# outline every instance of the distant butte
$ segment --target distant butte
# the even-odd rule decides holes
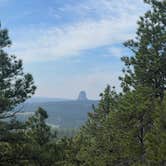
[[[88,99],[85,91],[81,91],[79,94],[78,99],[76,100],[81,101],[87,101]]]

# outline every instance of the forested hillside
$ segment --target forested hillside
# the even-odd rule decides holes
[[[136,37],[131,40],[126,41],[123,45],[133,52],[131,56],[122,57],[122,62],[124,63],[123,74],[120,78],[122,91],[118,93],[115,88],[108,85],[100,96],[100,100],[98,105],[93,107],[93,111],[88,114],[88,120],[82,126],[75,136],[70,138],[65,137],[57,138],[57,133],[52,131],[50,127],[45,123],[48,115],[44,109],[40,107],[36,110],[35,114],[28,119],[25,123],[18,122],[15,118],[15,114],[21,110],[17,109],[13,113],[12,111],[14,108],[32,96],[35,92],[36,88],[31,74],[24,74],[22,61],[11,55],[6,52],[6,48],[10,46],[11,42],[6,29],[0,28],[0,123],[0,165],[5,166],[11,166],[15,165],[26,166],[165,166],[166,164],[166,78],[166,0],[144,0],[144,2],[150,6],[149,11],[139,18]],[[6,118],[11,119],[10,123],[5,121]]]
[[[95,107],[98,103],[98,101],[92,100],[81,101],[75,100],[71,100],[67,101],[58,101],[52,102],[54,101],[48,102],[38,102],[24,103],[21,111],[17,116],[19,120],[23,121],[27,120],[29,116],[30,116],[36,111],[38,107],[42,107],[48,114],[48,119],[45,121],[49,124],[54,126],[58,128],[78,128],[82,126],[80,125],[83,125],[87,119],[87,114],[93,110],[92,105],[95,105]]]

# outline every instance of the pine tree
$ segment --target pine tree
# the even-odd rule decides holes
[[[20,153],[24,151],[24,144],[27,140],[22,130],[24,127],[24,125],[20,123],[15,120],[9,121],[11,120],[5,121],[3,120],[7,118],[12,118],[19,110],[14,111],[14,108],[25,101],[27,98],[32,97],[30,96],[34,94],[36,88],[34,84],[33,78],[31,74],[25,74],[23,71],[23,65],[21,60],[17,60],[15,56],[14,55],[10,55],[6,52],[7,48],[11,46],[11,41],[8,35],[8,33],[7,29],[2,29],[0,25],[0,165],[16,165],[23,162],[23,161],[27,159],[23,158],[22,157],[22,153]]]
[[[44,145],[50,141],[52,135],[51,130],[51,128],[47,125],[45,121],[48,117],[47,112],[43,109],[39,107],[37,111],[36,111],[34,116],[30,117],[28,121],[26,122],[27,124],[27,132],[29,133],[27,133],[30,137],[31,140],[35,142],[41,146]]]
[[[24,74],[23,69],[23,65],[21,60],[17,60],[15,56],[14,55],[10,55],[5,52],[5,48],[6,48],[10,47],[11,43],[11,41],[8,35],[8,31],[6,29],[2,29],[0,25],[0,120],[9,116],[8,112],[12,110],[14,108],[19,104],[23,103],[27,98],[32,97],[30,96],[34,94],[36,88],[34,85],[33,78],[31,74]]]
[[[38,109],[33,116],[29,118],[29,119],[26,123],[26,129],[25,133],[30,141],[31,141],[32,151],[31,150],[32,154],[30,156],[31,160],[39,165],[44,166],[50,165],[59,160],[59,154],[57,150],[56,143],[56,133],[51,131],[51,127],[46,124],[46,120],[48,117],[47,112],[43,109],[39,107]]]
[[[82,127],[80,133],[76,136],[74,140],[77,148],[77,152],[75,152],[76,160],[76,161],[80,161],[81,165],[85,165],[92,166],[90,165],[102,166],[109,165],[109,164],[112,159],[111,157],[110,159],[110,155],[112,152],[112,147],[113,143],[112,139],[113,135],[111,128],[107,126],[110,113],[114,112],[117,105],[120,97],[116,92],[114,86],[111,90],[109,84],[104,91],[104,92],[100,94],[101,98],[97,107],[93,107],[94,110],[88,114],[88,120],[86,124]]]
[[[166,1],[164,0],[161,1],[157,0],[145,0],[145,2],[151,5],[152,9],[145,13],[144,17],[140,17],[138,24],[137,35],[135,40],[130,40],[125,43],[125,46],[129,47],[133,52],[135,56],[127,57],[123,57],[122,59],[125,63],[126,67],[123,71],[126,76],[119,78],[122,80],[122,84],[124,95],[124,99],[125,103],[122,102],[120,110],[122,110],[122,116],[120,119],[123,124],[127,128],[122,130],[127,137],[128,137],[128,141],[124,139],[124,141],[128,145],[123,153],[127,152],[130,154],[128,158],[128,165],[132,164],[139,165],[146,165],[147,159],[148,150],[145,145],[147,141],[147,135],[153,131],[155,127],[155,122],[157,117],[155,113],[159,110],[156,107],[156,102],[160,104],[165,101],[164,94],[165,96],[166,80],[166,26]],[[161,136],[160,140],[164,138],[163,134],[153,137],[157,140]],[[130,100],[127,99],[130,95]],[[154,145],[155,141],[151,143]],[[129,103],[126,106],[126,102]],[[160,113],[164,112],[160,110]],[[162,134],[164,131],[162,129]]]
[[[156,102],[156,111],[153,115],[154,123],[153,127],[150,132],[146,135],[146,140],[145,145],[147,153],[146,156],[146,161],[148,165],[152,165],[153,166],[158,165],[165,166],[166,164],[166,100],[164,97],[164,101],[161,105],[160,102]]]
[[[102,123],[105,121],[109,114],[111,110],[113,110],[117,103],[118,103],[118,99],[119,97],[117,93],[116,92],[114,86],[111,90],[111,88],[108,84],[107,86],[104,91],[104,92],[100,94],[100,96],[101,98],[97,108],[96,109],[93,105],[93,112],[91,112],[87,115],[89,116],[87,124],[83,127],[86,128],[86,126],[90,129],[91,127],[91,131],[89,132],[93,133],[93,130],[96,135],[96,130],[100,130],[101,126],[102,128]]]
[[[128,57],[123,57],[122,59],[125,63],[127,69],[124,69],[125,77],[121,78],[124,91],[127,91],[132,88],[136,89],[137,87],[142,86],[152,88],[154,97],[159,97],[162,101],[166,87],[166,0],[145,0],[145,2],[151,5],[152,9],[145,13],[145,14],[138,22],[138,26],[136,39],[127,41],[124,45],[130,49],[134,54],[134,56]]]
[[[122,84],[123,91],[122,95],[115,95],[116,97],[112,97],[109,93],[109,88],[106,89],[105,93],[101,95],[101,100],[98,107],[94,109],[94,112],[90,113],[88,121],[82,130],[82,138],[84,141],[77,156],[79,156],[80,161],[83,161],[84,165],[101,165],[105,166],[109,165],[128,166],[141,166],[149,164],[157,164],[164,165],[165,161],[163,156],[165,156],[165,151],[162,147],[165,147],[165,128],[161,127],[165,125],[165,121],[159,122],[164,114],[164,108],[160,107],[161,110],[157,109],[156,102],[161,106],[165,99],[164,99],[166,84],[166,0],[146,0],[144,1],[153,7],[138,21],[138,26],[136,39],[125,42],[125,46],[130,48],[133,52],[134,55],[129,57],[123,57],[122,59],[125,63],[126,68],[123,69],[124,77],[120,77]],[[156,163],[154,158],[156,150],[159,152]],[[159,145],[159,140],[161,140],[160,148],[154,146],[157,141]],[[155,112],[159,112],[162,114],[158,117]],[[155,134],[160,131],[162,134]],[[150,140],[150,135],[154,136]]]

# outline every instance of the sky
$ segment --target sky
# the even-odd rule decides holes
[[[23,60],[24,66],[24,71],[32,74],[37,86],[36,96],[47,97],[70,98],[75,99],[78,95],[79,91],[86,90],[89,99],[97,99],[99,95],[107,85],[116,86],[117,90],[120,90],[120,84],[118,77],[122,72],[123,64],[120,59],[123,56],[131,55],[131,52],[122,45],[128,39],[134,38],[137,26],[137,20],[147,9],[147,7],[142,0],[74,0],[5,0],[0,0],[0,17],[2,28],[7,28],[12,42],[12,46],[9,50],[10,53],[15,55],[19,58]]]

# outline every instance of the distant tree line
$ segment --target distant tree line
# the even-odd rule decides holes
[[[118,93],[114,87],[107,86],[103,93],[100,94],[101,99],[97,107],[93,106],[93,112],[88,113],[88,120],[73,137],[64,137],[58,138],[57,133],[52,131],[50,127],[45,122],[48,116],[46,111],[40,107],[33,116],[28,119],[26,123],[18,122],[15,118],[16,111],[12,111],[18,104],[23,103],[26,99],[31,97],[34,93],[36,88],[31,74],[25,74],[23,71],[22,60],[17,60],[15,56],[6,53],[5,48],[10,46],[11,42],[6,29],[0,29],[0,165],[9,166],[105,166],[166,166],[166,98],[165,94],[166,86],[166,0],[143,0],[152,7],[144,16],[140,17],[135,39],[126,42],[123,44],[133,52],[133,56],[121,57],[125,65],[123,71],[123,76],[120,78],[121,82],[122,92]]]

